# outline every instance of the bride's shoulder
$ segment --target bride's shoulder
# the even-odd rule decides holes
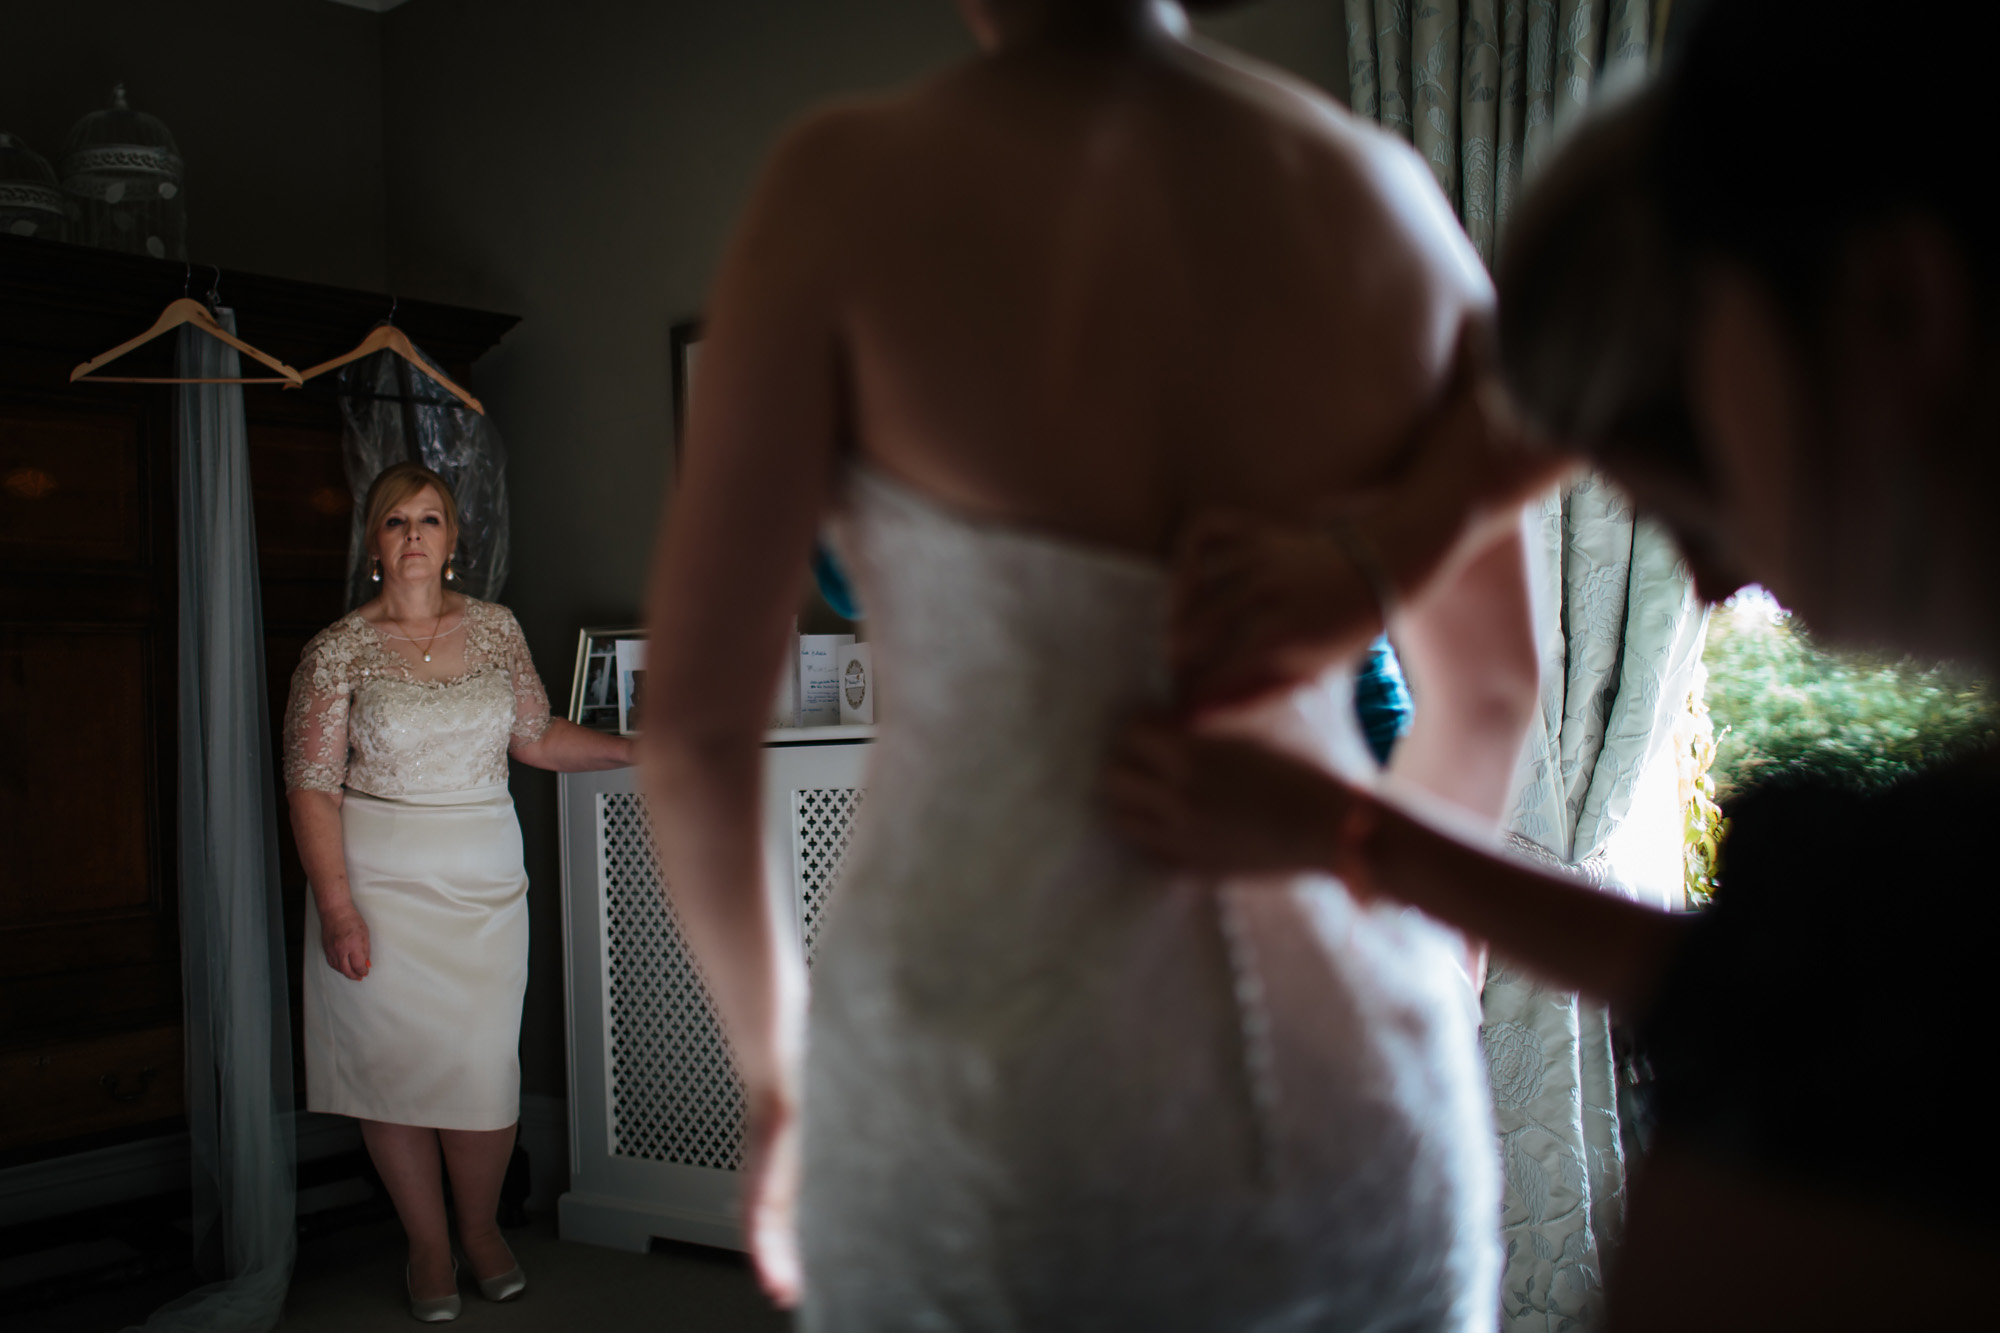
[[[823,102],[794,117],[781,131],[764,160],[760,189],[767,194],[773,190],[836,189],[849,182],[850,173],[887,153],[896,143],[898,127],[906,123],[913,89],[879,94],[849,96]]]
[[[894,178],[891,125],[899,118],[889,107],[892,98],[849,98],[815,107],[787,124],[766,154],[739,227],[737,247],[760,257],[751,270],[759,284],[772,280],[772,271],[831,271],[837,257],[848,252],[853,236],[865,236],[881,181]],[[790,265],[772,265],[767,260],[776,254],[790,258]]]
[[[1409,142],[1365,116],[1358,115],[1312,82],[1231,48],[1196,41],[1174,68],[1182,86],[1195,91],[1188,103],[1191,116],[1220,129],[1226,144],[1224,152],[1236,162],[1263,162],[1296,198],[1335,213],[1333,232],[1343,220],[1373,245],[1411,245],[1455,266],[1471,255],[1459,225],[1426,160]]]

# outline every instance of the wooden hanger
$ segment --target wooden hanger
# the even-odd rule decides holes
[[[404,334],[389,320],[376,326],[358,346],[346,353],[308,369],[302,373],[302,380],[311,380],[327,372],[380,351],[387,350],[407,360],[422,374],[436,382],[475,412],[483,416],[485,412],[480,401],[447,377],[427,364]],[[395,311],[392,300],[391,319]]]
[[[200,301],[185,296],[172,301],[149,330],[76,367],[69,378],[72,383],[87,377],[94,382],[119,383],[197,384],[282,384],[296,388],[303,381],[298,371],[238,339],[223,328]],[[110,376],[94,374],[98,369],[138,347],[183,324],[190,324],[279,373],[277,377],[227,378],[187,378],[171,376]]]

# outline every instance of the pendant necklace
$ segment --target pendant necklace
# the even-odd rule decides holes
[[[433,633],[425,642],[421,652],[422,659],[426,664],[432,661],[432,648],[440,633],[443,611],[434,622]],[[401,639],[402,641],[416,643],[414,636],[388,636]],[[396,619],[392,621],[399,629],[404,627],[400,619]]]
[[[434,623],[433,632],[422,651],[422,658],[425,663],[429,663],[432,659],[431,649],[438,635],[442,620],[442,611]]]

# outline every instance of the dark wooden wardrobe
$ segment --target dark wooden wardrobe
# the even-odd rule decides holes
[[[146,329],[189,280],[183,265],[0,234],[0,1167],[174,1130],[183,1108],[176,830],[176,479],[171,386],[68,383],[72,367]],[[266,672],[275,739],[291,671],[306,640],[340,614],[351,504],[340,456],[341,419],[330,376],[299,389],[245,387],[266,642]],[[301,369],[348,350],[390,310],[388,297],[223,271],[218,286],[246,341]],[[396,324],[458,378],[515,323],[514,317],[404,300],[395,309]],[[281,862],[296,1030],[303,879],[280,804]],[[172,334],[118,362],[127,374],[171,374]],[[196,266],[189,291],[199,297],[215,283],[214,269]]]

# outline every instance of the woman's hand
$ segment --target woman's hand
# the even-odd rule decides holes
[[[368,928],[359,911],[350,904],[321,911],[321,932],[323,953],[329,966],[350,980],[361,981],[366,977],[372,966]]]
[[[1395,475],[1372,494],[1366,509],[1347,515],[1345,538],[1333,528],[1213,512],[1196,518],[1180,543],[1172,588],[1170,647],[1182,703],[1193,711],[1245,701],[1314,676],[1333,662],[1353,658],[1383,626],[1382,592],[1409,603],[1446,575],[1464,567],[1517,527],[1521,503],[1571,472],[1574,462],[1526,431],[1497,379],[1485,370],[1489,357],[1483,330],[1470,323],[1462,334],[1451,384],[1438,406],[1417,427]],[[1356,559],[1368,557],[1377,569],[1363,569]]]
[[[306,871],[311,902],[318,908],[323,953],[328,966],[352,980],[363,980],[371,966],[369,933],[365,922],[351,900],[344,853],[341,809],[343,794],[309,789],[292,789],[287,794],[300,860]]]
[[[789,1309],[798,1303],[802,1288],[802,1269],[797,1240],[796,1208],[800,1163],[796,1109],[792,1098],[780,1090],[751,1094],[746,1151],[745,1219],[749,1243],[761,1284],[775,1305]]]
[[[1170,865],[1209,874],[1258,874],[1317,870],[1339,874],[1350,882],[1359,865],[1354,853],[1374,826],[1378,808],[1373,798],[1307,763],[1249,741],[1198,736],[1171,721],[1148,719],[1130,726],[1117,743],[1102,786],[1112,827],[1142,850]]]
[[[1170,656],[1183,702],[1196,710],[1246,701],[1316,675],[1333,662],[1355,657],[1382,628],[1382,611],[1364,575],[1330,531],[1217,510],[1200,516],[1187,529],[1178,552],[1171,592]]]

